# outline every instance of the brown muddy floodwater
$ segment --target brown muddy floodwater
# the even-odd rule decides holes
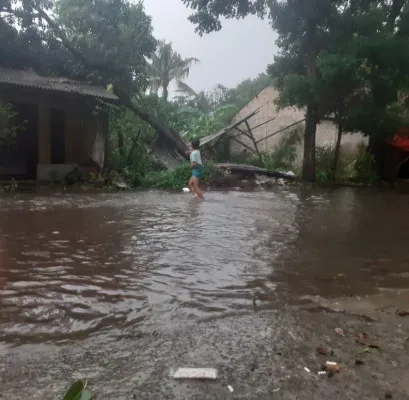
[[[396,360],[402,351],[407,353],[407,319],[395,316],[396,308],[409,308],[409,197],[392,193],[353,189],[319,190],[277,188],[271,192],[209,192],[202,204],[185,194],[161,192],[114,194],[78,194],[56,193],[52,195],[14,194],[0,197],[1,248],[0,253],[0,384],[3,396],[27,399],[56,399],[72,379],[88,378],[99,399],[164,398],[240,398],[321,399],[328,395],[340,399],[383,398],[384,392],[394,392],[396,398],[409,398],[408,386],[394,381],[409,380],[407,358]],[[366,361],[367,372],[346,371],[329,380],[316,377],[320,362],[314,352],[319,344],[339,348],[339,361],[347,364],[362,350],[351,340],[334,336],[333,330],[340,325],[353,336],[361,329],[372,332],[377,341],[389,343],[388,356],[376,354]],[[180,366],[217,367],[221,377],[214,383],[176,382],[168,376],[173,369]],[[393,364],[401,372],[387,375]],[[233,395],[226,389],[229,384],[236,388]],[[304,365],[313,371],[310,377],[304,369]]]

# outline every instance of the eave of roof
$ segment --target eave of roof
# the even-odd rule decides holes
[[[18,70],[0,67],[0,84],[4,84],[50,91],[75,94],[97,98],[109,101],[118,101],[118,97],[101,86],[97,86],[82,82],[60,77],[44,77],[39,75],[32,70]]]

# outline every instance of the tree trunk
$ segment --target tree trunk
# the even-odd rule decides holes
[[[142,131],[140,128],[138,132],[132,140],[132,145],[130,150],[128,154],[127,161],[127,165],[131,165],[134,151],[138,146],[139,137],[141,136]]]
[[[115,92],[119,99],[122,104],[144,121],[150,125],[156,130],[159,135],[165,137],[174,144],[175,148],[180,155],[187,159],[186,151],[187,147],[184,141],[179,135],[168,128],[155,119],[149,114],[143,111],[134,105],[130,98],[123,92],[119,88]]]
[[[163,87],[162,99],[166,101],[168,100],[168,87],[166,86]]]
[[[308,182],[315,182],[315,166],[316,162],[315,158],[316,150],[316,131],[317,109],[317,104],[308,104],[307,109],[305,126],[304,139],[304,152],[302,174],[302,180]]]
[[[332,180],[334,181],[336,180],[336,176],[338,165],[340,153],[341,143],[343,130],[342,125],[341,123],[338,123],[338,127],[337,138],[335,147],[334,152],[334,156],[331,174],[332,176]]]
[[[309,182],[315,182],[316,170],[315,166],[316,140],[316,129],[318,113],[318,106],[315,102],[311,102],[307,106],[304,140],[304,154],[302,172],[302,180]],[[307,48],[307,77],[313,80],[316,75],[316,63],[317,59],[316,48],[316,23],[314,18],[309,18],[307,22],[306,42]]]
[[[118,149],[119,153],[121,156],[121,158],[124,158],[125,156],[125,146],[124,141],[125,141],[123,133],[119,130],[117,131]]]
[[[382,141],[378,138],[380,137],[379,133],[373,133],[373,134],[369,136],[369,150],[372,155],[373,155],[375,164],[375,171],[378,178],[381,174],[381,161]]]

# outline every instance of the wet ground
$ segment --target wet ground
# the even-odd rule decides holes
[[[75,379],[86,378],[98,399],[346,399],[409,399],[409,317],[398,316],[395,311],[409,309],[408,197],[392,193],[344,188],[333,190],[294,188],[278,188],[270,192],[209,192],[202,204],[185,194],[158,192],[115,194],[78,194],[56,193],[52,195],[12,194],[0,197],[0,226],[2,233],[0,255],[0,397],[43,400],[58,399],[68,383]],[[180,367],[217,367],[220,378],[213,382],[178,382],[170,377],[171,370]],[[317,374],[325,361],[337,361],[342,371],[331,378]],[[319,345],[327,349],[329,355],[316,354]],[[335,333],[336,328],[343,328],[345,337]]]

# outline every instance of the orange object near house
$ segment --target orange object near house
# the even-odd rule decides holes
[[[400,148],[401,150],[408,151],[409,153],[409,127],[402,127],[397,130],[396,134],[392,140],[388,142],[396,147]]]

